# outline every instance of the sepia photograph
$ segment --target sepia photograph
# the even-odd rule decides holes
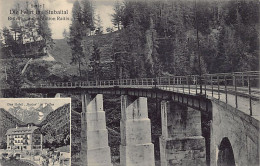
[[[3,166],[15,166],[13,165],[24,166],[28,165],[31,166],[50,166],[48,165],[57,166],[69,166],[71,157],[70,148],[70,113],[71,103],[70,98],[60,98],[58,99],[50,98],[0,98],[0,133],[0,155],[1,153],[0,164]]]
[[[210,166],[260,166],[260,127],[259,50],[260,0],[254,0],[7,0],[0,0],[0,116],[0,166],[39,166]]]

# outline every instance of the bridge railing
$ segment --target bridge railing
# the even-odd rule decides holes
[[[183,93],[194,93],[194,89],[196,94],[198,94],[207,96],[211,96],[215,98],[220,99],[221,94],[224,95],[224,99],[227,104],[232,104],[233,100],[229,95],[231,94],[235,96],[234,102],[236,109],[239,106],[238,97],[241,96],[248,98],[249,104],[248,103],[249,111],[250,116],[253,114],[252,109],[253,111],[252,104],[252,100],[259,100],[260,95],[259,86],[259,71],[254,71],[250,72],[243,72],[227,73],[209,74],[205,74],[200,77],[195,75],[189,76],[174,77],[160,78],[158,86],[159,85],[162,89],[175,91]],[[228,100],[232,100],[232,102],[230,101]],[[223,96],[222,99],[223,101]]]
[[[238,108],[238,97],[242,95],[244,97],[249,98],[249,104],[250,115],[252,115],[252,100],[259,100],[260,95],[259,92],[259,71],[250,71],[248,72],[219,73],[215,74],[204,74],[200,77],[199,75],[175,76],[165,77],[150,78],[130,79],[107,80],[95,81],[66,82],[60,82],[41,84],[36,87],[45,88],[58,88],[81,87],[113,87],[117,86],[128,87],[147,87],[151,88],[154,87],[169,91],[179,92],[180,93],[201,95],[206,96],[210,96],[219,99],[224,97],[225,102],[230,104],[228,93],[235,96],[235,107]]]
[[[252,105],[252,100],[259,100],[259,94],[260,96],[259,87],[259,71],[251,71],[249,72],[239,72],[229,73],[211,74],[207,74],[202,76],[202,83],[204,87],[204,94],[210,96],[214,97],[214,92],[217,92],[218,99],[220,99],[220,92],[224,92],[225,96],[225,101],[226,103],[230,103],[229,99],[228,94],[233,94],[235,97],[235,107],[237,108],[239,107],[238,96],[242,96],[248,98],[249,104],[249,112],[252,117],[253,112],[251,111],[253,110]]]

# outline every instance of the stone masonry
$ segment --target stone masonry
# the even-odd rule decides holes
[[[82,138],[81,147],[81,157],[82,165],[85,166],[112,166],[111,161],[111,155],[110,148],[108,145],[108,132],[106,128],[106,124],[105,113],[103,110],[103,96],[102,94],[92,95],[87,94],[83,94],[82,97],[82,105],[81,134],[81,140]]]
[[[161,106],[162,130],[162,135],[160,138],[160,148],[161,166],[188,166],[186,165],[193,166],[199,166],[206,165],[205,139],[201,135],[201,117],[200,112],[191,108],[185,107],[171,101],[162,101]]]
[[[148,117],[147,98],[143,97],[138,97],[138,98],[125,95],[121,96],[121,119],[120,126],[121,134],[120,157],[120,166],[155,166],[154,153],[154,146],[151,142],[151,129],[150,120]]]

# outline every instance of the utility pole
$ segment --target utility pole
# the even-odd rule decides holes
[[[196,0],[195,1],[195,18],[196,28],[197,44],[198,59],[199,75],[199,79],[200,91],[200,95],[202,95],[202,84],[201,75],[202,77],[201,70],[201,60],[200,51],[199,36],[198,26],[197,13],[197,5]]]

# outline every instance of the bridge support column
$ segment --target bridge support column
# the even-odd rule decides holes
[[[61,98],[61,94],[59,93],[58,92],[55,96],[55,98]]]
[[[162,131],[162,135],[160,138],[160,150],[161,166],[185,165],[194,166],[201,165],[199,166],[206,165],[205,138],[201,136],[201,118],[200,111],[195,110],[191,108],[185,107],[177,104],[170,101],[162,101],[161,106]]]
[[[154,153],[154,146],[151,142],[151,129],[150,120],[148,117],[147,98],[143,97],[131,97],[124,94],[121,98],[121,117],[120,126],[121,134],[120,157],[120,166],[155,166]]]
[[[108,145],[108,132],[106,128],[106,124],[105,113],[103,110],[103,95],[101,94],[93,95],[86,94],[82,95],[82,103],[81,126],[81,157],[82,165],[85,166],[112,166],[111,161],[111,155],[110,148]]]

